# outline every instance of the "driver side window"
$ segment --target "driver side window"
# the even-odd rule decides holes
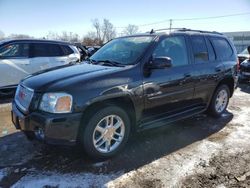
[[[176,36],[172,37],[169,37],[165,39],[162,40],[158,45],[152,54],[153,58],[165,56],[163,57],[169,57],[171,58],[173,67],[178,66],[187,65],[188,63],[188,59],[186,46],[185,39],[183,36]]]

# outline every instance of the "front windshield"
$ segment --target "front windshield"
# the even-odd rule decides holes
[[[149,45],[153,38],[152,36],[136,36],[132,37],[118,38],[111,41],[105,45],[100,49],[92,56],[91,56],[90,60],[97,62],[102,61],[109,61],[116,62],[123,65],[135,64],[138,58],[139,58]]]

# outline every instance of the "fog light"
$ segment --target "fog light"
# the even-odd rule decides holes
[[[45,136],[44,131],[42,128],[37,128],[35,131],[35,135],[37,139],[42,140],[44,140]]]

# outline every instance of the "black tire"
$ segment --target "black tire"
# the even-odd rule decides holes
[[[95,159],[104,159],[112,157],[118,153],[124,146],[126,144],[129,137],[130,131],[131,123],[130,119],[128,115],[122,108],[115,106],[108,106],[102,108],[96,112],[92,114],[90,118],[87,120],[85,125],[81,125],[85,127],[83,128],[79,136],[81,144],[84,148],[85,152],[91,157]],[[108,153],[104,153],[97,150],[94,145],[93,137],[94,131],[99,122],[105,117],[110,115],[115,115],[120,117],[123,122],[125,129],[124,135],[122,140],[117,147],[117,148],[112,151]]]
[[[208,113],[214,117],[218,118],[221,117],[221,116],[225,111],[228,105],[229,100],[230,96],[230,91],[228,86],[226,85],[220,85],[216,90],[214,93],[214,94],[211,101],[208,109]],[[227,94],[227,100],[225,102],[225,107],[220,111],[219,112],[216,108],[216,100],[218,96],[218,95],[223,89]]]
[[[27,139],[31,141],[35,139],[35,135],[34,132],[30,131],[23,131],[23,132],[25,135]]]

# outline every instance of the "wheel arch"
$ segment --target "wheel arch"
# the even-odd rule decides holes
[[[231,77],[228,77],[224,78],[221,80],[220,81],[217,85],[217,86],[214,91],[215,92],[218,88],[219,87],[222,85],[227,85],[229,89],[230,93],[230,99],[232,97],[234,92],[234,88],[235,84],[234,83],[234,79]]]
[[[78,133],[84,131],[84,126],[87,122],[90,116],[98,110],[96,109],[103,108],[109,106],[113,106],[111,105],[117,106],[123,109],[127,112],[129,117],[131,121],[131,130],[132,132],[136,130],[136,114],[135,105],[133,101],[129,95],[127,93],[126,95],[122,95],[114,97],[111,98],[107,97],[105,99],[101,97],[101,98],[93,100],[92,101],[87,103],[82,113],[82,116],[80,125]]]

